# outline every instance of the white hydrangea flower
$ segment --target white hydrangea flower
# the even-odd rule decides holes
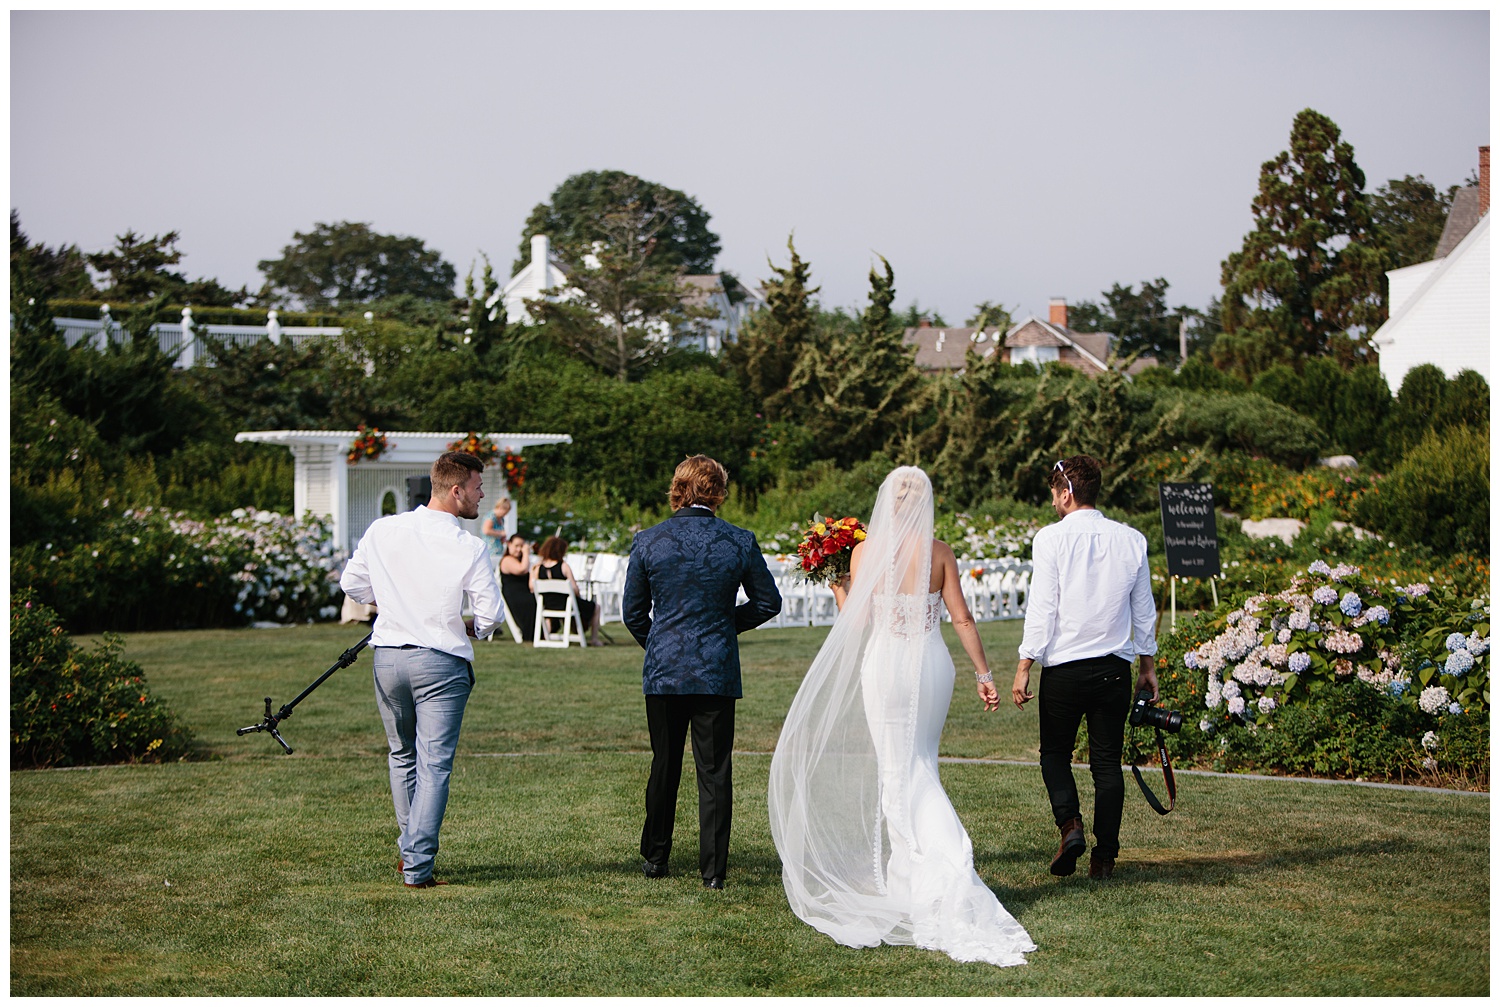
[[[1447,707],[1451,700],[1450,696],[1446,688],[1441,686],[1429,686],[1423,690],[1418,699],[1418,705],[1424,712],[1435,715]]]
[[[1206,717],[1201,719],[1198,726],[1201,733],[1207,734],[1210,733],[1213,727],[1213,722],[1208,718]]]
[[[1225,682],[1222,687],[1222,694],[1228,699],[1234,699],[1241,696],[1241,689],[1238,683],[1233,680]],[[1446,700],[1446,690],[1444,699]]]
[[[1476,630],[1467,638],[1466,645],[1466,649],[1473,655],[1477,657],[1486,653],[1489,648],[1490,640],[1489,636],[1481,637]]]
[[[1270,696],[1261,696],[1257,702],[1257,707],[1261,713],[1269,713],[1275,709],[1277,705],[1275,699]]]
[[[1434,731],[1428,730],[1421,739],[1421,746],[1428,751],[1434,751],[1438,745],[1438,738]]]
[[[1235,715],[1239,715],[1243,714],[1245,707],[1245,700],[1241,697],[1237,695],[1227,700],[1227,708],[1228,712]]]

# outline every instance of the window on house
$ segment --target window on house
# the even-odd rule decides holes
[[[1034,364],[1039,367],[1047,362],[1057,362],[1059,358],[1059,347],[1053,346],[1018,346],[1011,349],[1011,363],[1015,365],[1025,362]]]

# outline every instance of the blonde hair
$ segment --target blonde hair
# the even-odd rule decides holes
[[[695,505],[717,509],[726,497],[727,489],[727,471],[719,462],[705,455],[699,454],[688,457],[676,467],[669,492],[669,503],[673,510]]]

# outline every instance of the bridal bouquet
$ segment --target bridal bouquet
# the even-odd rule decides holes
[[[848,574],[850,569],[850,557],[854,546],[866,538],[865,525],[853,516],[834,520],[815,520],[809,525],[797,550],[804,579],[826,585],[837,581]]]

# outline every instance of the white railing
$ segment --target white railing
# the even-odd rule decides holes
[[[281,326],[275,310],[269,311],[267,325],[225,325],[197,323],[192,319],[191,308],[184,308],[182,321],[175,323],[154,322],[150,329],[162,352],[175,358],[175,366],[182,368],[198,365],[214,366],[212,344],[225,343],[236,346],[250,346],[265,338],[278,345],[285,339],[297,348],[314,339],[342,337],[343,327]],[[102,319],[53,318],[54,325],[69,347],[85,342],[102,351],[108,344],[125,345],[131,336],[110,314],[108,304],[101,307]]]

